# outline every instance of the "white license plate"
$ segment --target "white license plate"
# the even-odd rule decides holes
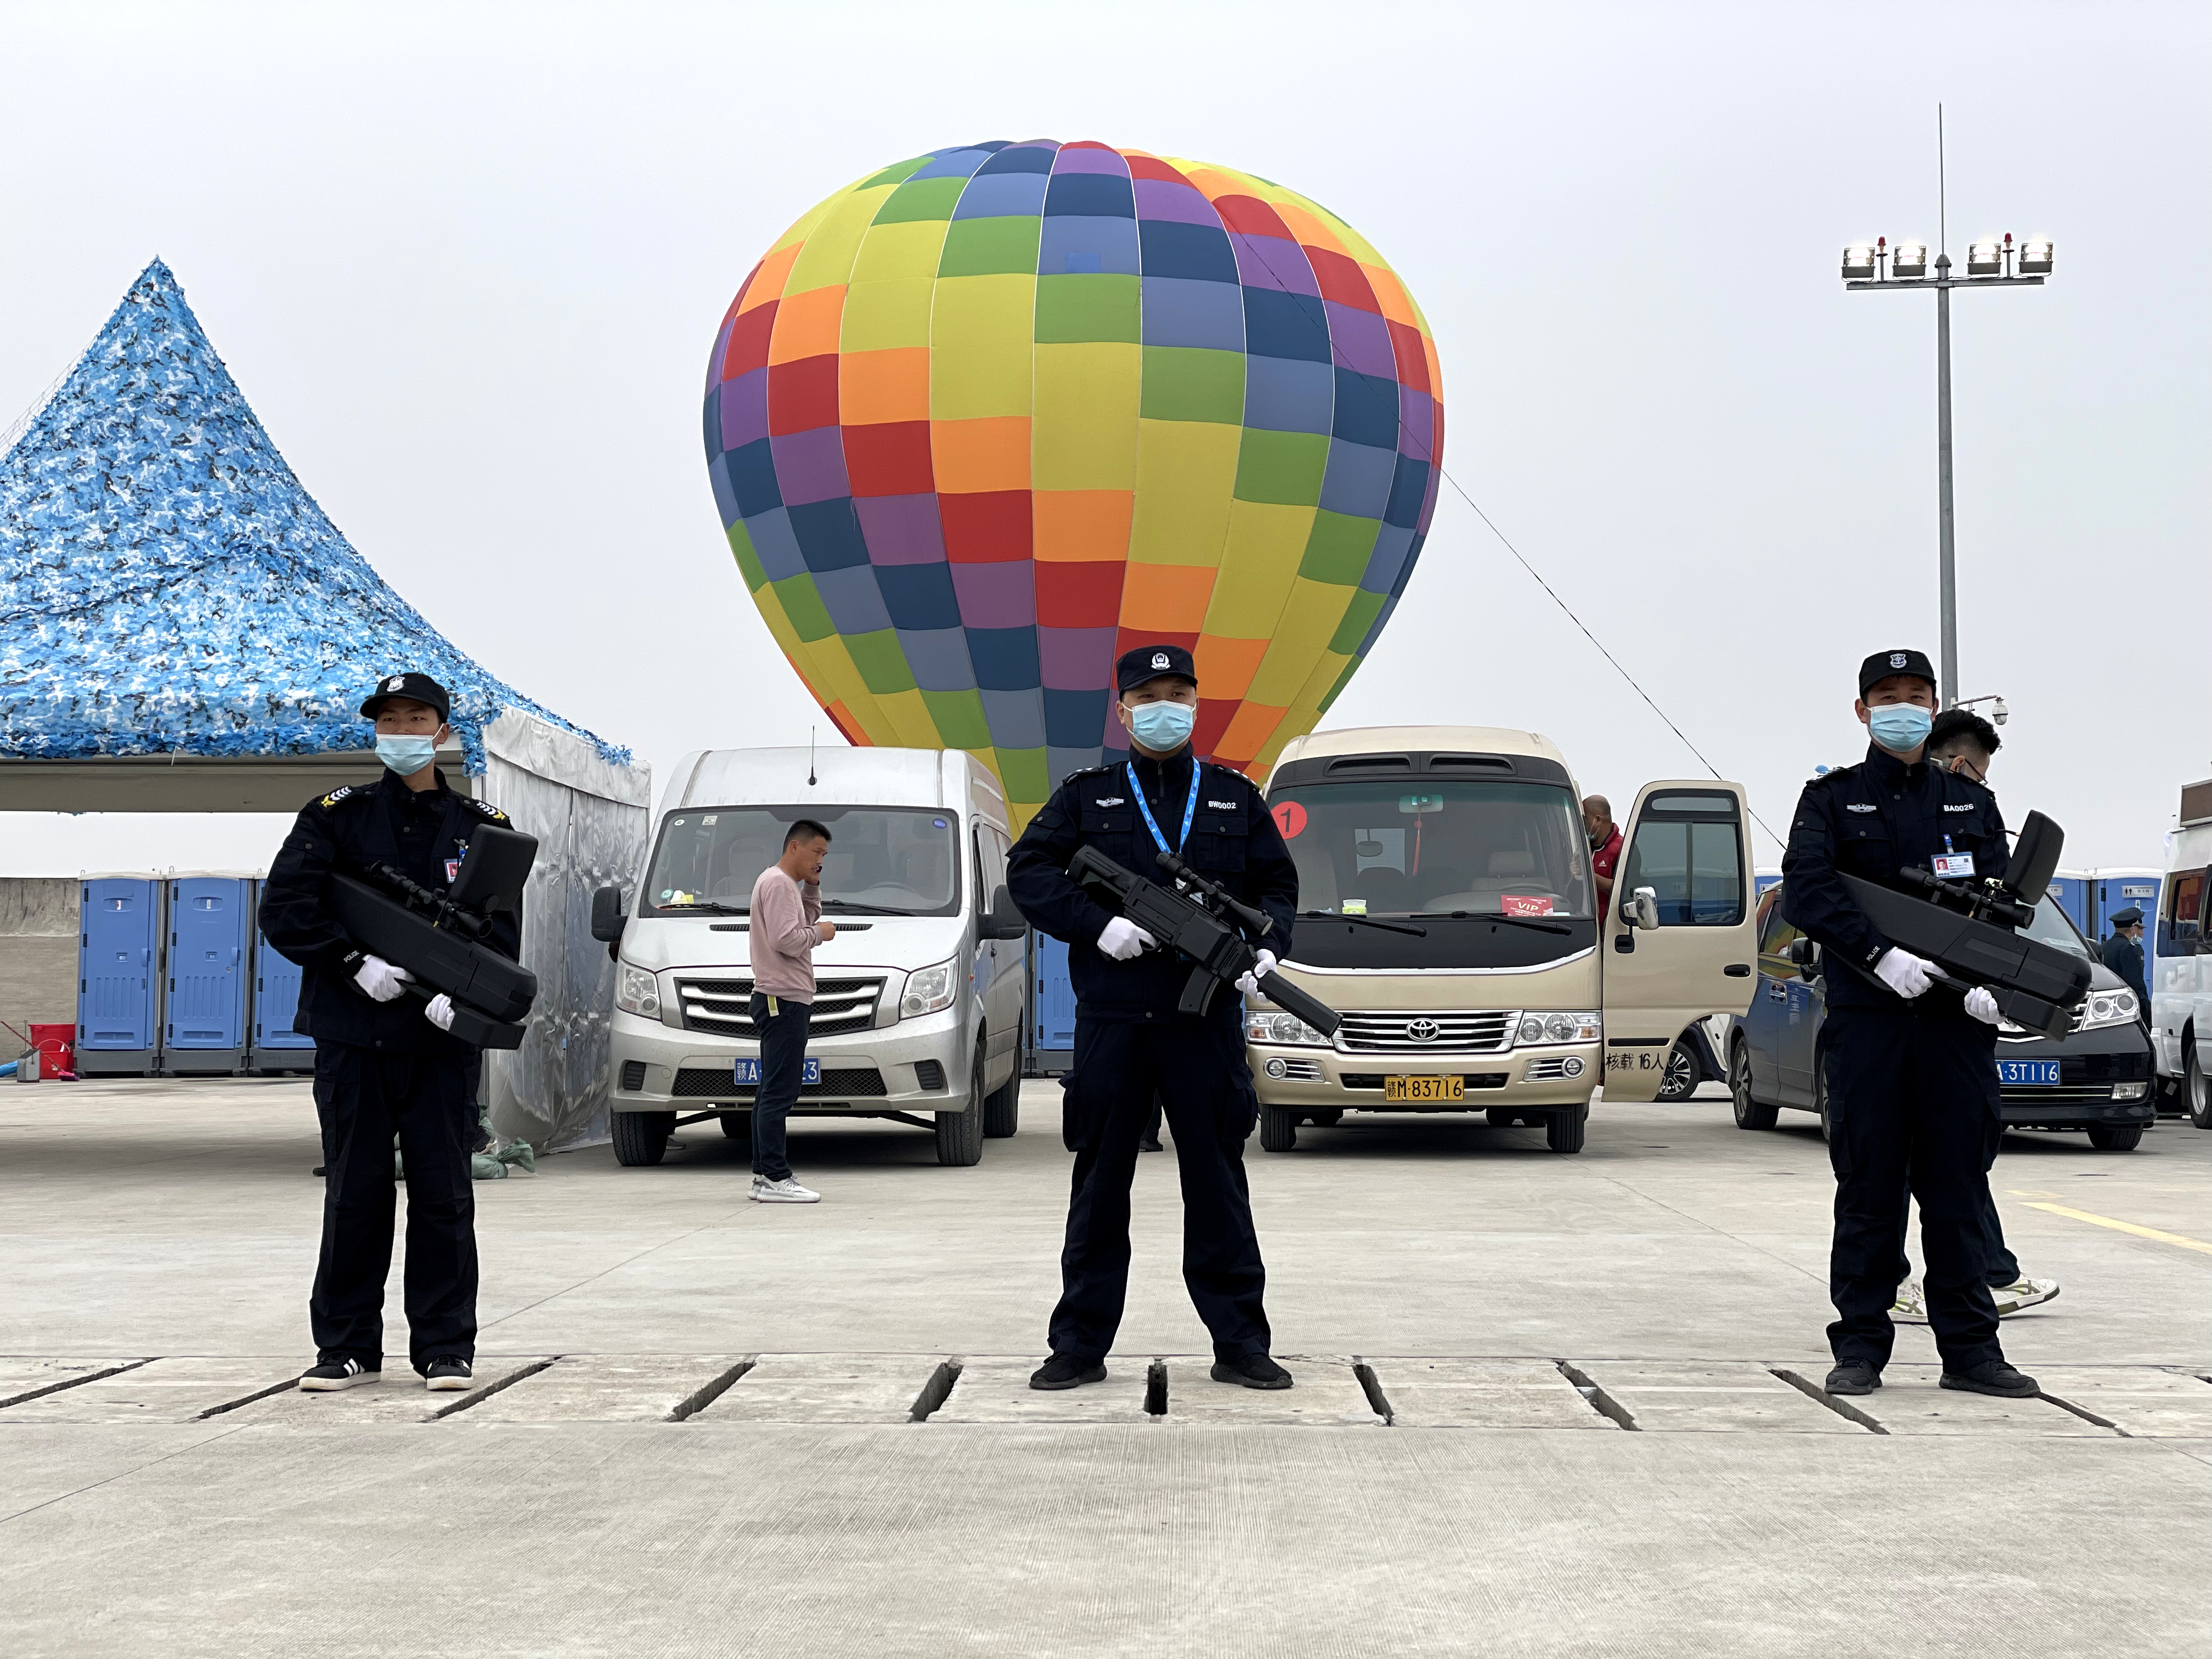
[[[2001,1085],[2015,1087],[2035,1086],[2055,1086],[2060,1084],[2060,1062],[2054,1060],[2001,1060],[1997,1062]]]
[[[762,1082],[762,1063],[758,1058],[740,1058],[734,1060],[734,1084],[758,1087]],[[802,1061],[802,1087],[819,1086],[821,1079],[819,1059],[807,1058]]]

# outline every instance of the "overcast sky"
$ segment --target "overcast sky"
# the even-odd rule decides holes
[[[1858,758],[1852,675],[1869,650],[1936,642],[1933,299],[1841,290],[1845,240],[1936,235],[1936,104],[1948,106],[1951,248],[1986,232],[2054,234],[2058,268],[2045,289],[1960,295],[1954,309],[1963,690],[2004,695],[2012,712],[1995,781],[2011,818],[2039,806],[2068,827],[2069,865],[2156,864],[2180,783],[2212,773],[2202,696],[2212,389],[2206,317],[2209,7],[2199,5],[1226,5],[345,6],[98,5],[0,9],[0,145],[11,160],[0,253],[0,422],[69,368],[149,257],[165,258],[276,443],[356,549],[453,641],[510,683],[664,769],[687,749],[836,738],[754,611],[722,539],[700,447],[698,404],[715,325],[749,266],[799,213],[851,179],[921,149],[984,138],[1091,138],[1256,171],[1326,204],[1370,238],[1423,303],[1443,364],[1448,471],[1777,831],[1813,767]],[[1540,729],[1619,804],[1644,781],[1703,770],[1449,489],[1404,604],[1326,723],[1466,722]],[[282,820],[0,814],[0,875],[266,861]]]

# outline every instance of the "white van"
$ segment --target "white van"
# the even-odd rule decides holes
[[[1755,910],[1743,787],[1696,779],[1646,783],[1626,817],[1612,902],[1599,913],[1577,787],[1559,749],[1537,733],[1490,728],[1404,726],[1320,732],[1287,744],[1268,777],[1267,800],[1299,870],[1299,911],[1283,974],[1343,1016],[1333,1040],[1261,999],[1248,1000],[1246,1039],[1262,1109],[1262,1147],[1291,1151],[1301,1122],[1329,1128],[1351,1110],[1486,1112],[1493,1125],[1542,1125],[1553,1152],[1583,1149],[1590,1096],[1601,1080],[1608,1101],[1653,1101],[1667,1079],[1668,1057],[1710,1014],[1743,1015],[1756,982]]]
[[[732,1139],[748,1139],[753,1083],[737,1081],[741,1061],[757,1060],[759,1048],[749,1014],[748,904],[755,878],[780,856],[787,828],[799,817],[823,823],[833,836],[821,879],[824,916],[836,922],[836,939],[817,950],[807,1073],[793,1115],[883,1116],[933,1130],[940,1164],[976,1164],[983,1139],[1017,1130],[1026,928],[1005,888],[1010,824],[999,782],[982,763],[957,750],[784,748],[693,752],[673,769],[643,883],[629,900],[611,887],[595,895],[592,934],[617,948],[609,1085],[613,1143],[622,1164],[657,1164],[677,1124],[714,1115]]]
[[[2183,787],[2178,829],[2168,836],[2165,872],[2154,927],[2147,927],[2146,950],[2152,1003],[2150,1032],[2160,1093],[2178,1092],[2193,1125],[2212,1130],[2212,944],[2206,938],[2206,888],[2212,880],[2212,780]]]

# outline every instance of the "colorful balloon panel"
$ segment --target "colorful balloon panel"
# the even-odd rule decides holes
[[[994,766],[1022,823],[1066,774],[1127,753],[1110,689],[1113,660],[1131,646],[1169,640],[1193,650],[1201,682],[1199,751],[1256,774],[1321,718],[1377,637],[1412,572],[1434,507],[1443,434],[1440,376],[1431,331],[1402,283],[1358,232],[1304,197],[1244,173],[1103,145],[1042,141],[942,149],[886,167],[827,198],[794,224],[751,271],[722,321],[710,360],[702,423],[713,489],[739,568],[775,640],[842,732],[854,744],[963,748]]]

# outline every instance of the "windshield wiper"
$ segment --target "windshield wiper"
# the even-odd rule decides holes
[[[832,898],[822,901],[822,908],[825,910],[836,909],[877,915],[909,917],[916,914],[911,911],[869,904],[864,902],[838,898]]]
[[[1448,913],[1412,913],[1433,918],[1470,919],[1494,922],[1503,922],[1557,934],[1567,934],[1572,932],[1571,928],[1559,923],[1498,913],[1476,912],[1456,910]]]
[[[1339,921],[1349,923],[1356,923],[1383,930],[1419,938],[1426,938],[1427,929],[1388,922],[1363,915],[1318,910],[1303,910],[1296,913],[1297,919]]]
[[[749,915],[749,909],[744,907],[729,905],[718,901],[664,902],[654,907],[659,910],[704,910],[720,915],[743,916]]]

